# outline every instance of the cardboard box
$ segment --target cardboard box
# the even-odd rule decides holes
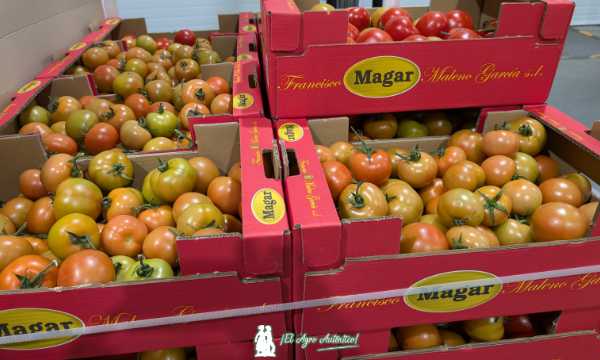
[[[588,360],[597,359],[600,355],[600,344],[597,331],[582,331],[557,335],[549,335],[487,343],[473,343],[455,347],[441,347],[411,351],[403,351],[352,357],[345,357],[346,360],[387,359],[410,360],[421,360],[428,359],[453,360],[457,359],[466,360],[478,360],[483,358],[491,360],[497,360],[529,358],[543,360]]]
[[[401,42],[370,44],[346,44],[347,12],[343,10],[328,12],[307,11],[317,0],[262,0],[261,5],[261,42],[270,109],[274,118],[317,117],[448,108],[477,107],[543,103],[547,100],[561,54],[574,7],[573,2],[552,0],[519,2],[434,0],[429,8],[408,8],[415,20],[429,9],[446,11],[455,8],[464,9],[472,15],[476,24],[483,26],[487,19],[496,18],[498,26],[493,37],[470,40],[451,40],[432,42]]]
[[[387,217],[363,220],[339,220],[314,148],[315,144],[329,145],[335,141],[347,139],[347,118],[342,118],[307,120],[278,120],[276,126],[284,156],[284,182],[292,232],[293,300],[306,300],[415,287],[423,280],[436,281],[448,276],[462,280],[497,277],[595,265],[596,261],[588,255],[600,249],[600,242],[594,237],[573,241],[561,241],[477,250],[458,250],[421,254],[399,254],[401,220]],[[599,275],[593,273],[507,284],[473,302],[448,301],[448,311],[436,309],[437,300],[412,296],[352,303],[295,311],[294,324],[296,331],[314,334],[382,331],[393,327],[425,323],[439,323],[479,317],[522,314],[562,309],[567,319],[567,311],[595,307],[595,298],[600,290],[593,280]],[[584,126],[551,106],[543,105],[504,109],[482,109],[479,129],[529,114],[545,123],[548,134],[548,150],[572,169],[583,172],[595,183],[600,183],[600,175],[596,165],[600,159],[600,144],[585,132]],[[375,142],[381,148],[406,145],[411,139],[394,139]],[[420,139],[419,144],[424,150],[435,149],[444,139],[431,137],[426,141]],[[589,232],[590,236],[598,236],[598,213]],[[568,326],[570,330],[591,329],[575,322]]]
[[[135,174],[134,187],[139,187],[146,173],[155,168],[159,159],[165,160],[176,157],[207,156],[214,161],[222,172],[226,172],[233,163],[240,161],[243,175],[242,192],[242,234],[233,233],[195,238],[181,238],[177,240],[181,276],[171,279],[67,288],[38,289],[0,293],[0,318],[6,319],[6,327],[0,327],[3,336],[18,333],[19,325],[37,329],[35,324],[61,323],[71,327],[109,324],[210,311],[289,302],[289,269],[284,265],[285,253],[289,252],[290,237],[281,181],[276,177],[279,173],[277,156],[273,156],[274,140],[270,121],[263,118],[246,118],[236,122],[194,125],[198,148],[192,152],[131,155]],[[69,358],[126,353],[150,349],[253,341],[258,325],[269,324],[277,335],[286,330],[286,314],[281,312],[259,315],[88,335],[73,339],[64,339],[54,345],[46,343],[36,345],[36,350],[24,351],[0,347],[0,358],[18,357],[24,359]],[[27,141],[28,137],[13,143],[0,142],[0,153],[14,153],[15,148],[27,156],[27,167],[40,168],[46,156],[35,141]],[[21,170],[18,161],[6,161],[3,191],[12,191],[12,197],[18,193],[18,176]]]

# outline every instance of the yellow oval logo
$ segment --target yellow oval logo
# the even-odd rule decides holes
[[[247,93],[238,93],[240,94],[236,94],[233,98],[233,105],[232,105],[234,109],[246,109],[254,105],[254,100],[253,96]]]
[[[41,85],[41,81],[39,80],[32,80],[24,85],[20,88],[17,91],[18,94],[22,94],[33,90],[37,88]]]
[[[250,25],[246,25],[242,27],[242,30],[250,32],[256,32],[256,30],[257,30],[255,25],[249,24]]]
[[[251,208],[254,216],[261,224],[270,225],[276,224],[283,219],[285,212],[285,204],[282,196],[275,190],[271,188],[262,188],[253,195],[251,202]]]
[[[86,43],[84,42],[78,42],[74,44],[69,48],[69,51],[72,51],[81,49],[85,47],[86,45]]]
[[[494,285],[485,285],[479,286],[475,285],[462,287],[456,289],[433,291],[416,295],[405,296],[404,301],[410,307],[421,312],[439,313],[460,311],[476,307],[490,301],[494,298],[502,291],[502,284],[496,284]],[[432,275],[413,284],[410,288],[415,288],[426,286],[440,285],[452,282],[471,281],[489,279],[494,279],[497,277],[490,273],[473,270],[461,270]]]
[[[399,95],[408,91],[414,87],[419,81],[421,77],[421,72],[418,66],[410,60],[401,57],[391,56],[379,56],[366,59],[356,63],[349,68],[344,75],[343,81],[347,90],[358,96],[369,98],[384,98]]]
[[[29,334],[39,332],[46,332],[85,327],[81,319],[73,315],[63,312],[49,309],[35,308],[18,308],[0,311],[0,336],[5,336]],[[14,350],[35,350],[58,346],[74,340],[79,336],[76,336],[53,339],[35,341],[3,345],[0,348]]]
[[[284,123],[278,128],[278,132],[279,138],[284,140],[287,142],[294,142],[299,140],[304,136],[304,131],[302,127],[297,124],[293,123]]]

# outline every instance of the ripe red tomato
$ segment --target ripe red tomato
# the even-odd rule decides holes
[[[456,132],[452,135],[448,143],[448,146],[457,146],[462,148],[466,154],[467,159],[478,164],[484,160],[485,156],[482,149],[483,145],[483,137],[481,134],[471,130],[465,129]]]
[[[438,172],[440,176],[443,176],[445,173],[452,165],[457,164],[467,159],[466,153],[461,147],[457,146],[449,146],[447,147],[439,150],[441,150],[436,157],[438,168]]]
[[[238,215],[238,208],[241,201],[241,184],[237,181],[227,176],[218,176],[211,181],[207,190],[207,195],[212,201],[223,213],[227,213],[233,215]]]
[[[550,157],[545,155],[539,155],[535,157],[539,172],[538,182],[540,183],[546,180],[560,176],[560,171],[558,162]]]
[[[397,340],[404,350],[422,349],[442,345],[442,340],[436,325],[416,325],[400,328],[399,330]]]
[[[169,38],[165,37],[161,37],[156,39],[156,44],[158,49],[166,49],[170,46],[172,42]]]
[[[347,9],[349,22],[355,26],[359,31],[361,31],[366,28],[370,26],[370,17],[369,13],[365,8],[359,7],[352,7]]]
[[[327,181],[327,183],[333,197],[334,201],[337,201],[339,195],[345,187],[349,185],[352,181],[352,175],[350,171],[345,165],[338,161],[332,160],[334,161],[327,161],[322,163],[323,170]]]
[[[114,80],[117,76],[119,74],[119,70],[108,64],[104,64],[99,66],[95,69],[93,74],[94,78],[94,81],[100,92],[108,93],[112,91],[112,85]]]
[[[471,16],[467,12],[460,10],[451,10],[446,13],[446,17],[448,21],[448,29],[453,30],[451,29],[458,28],[466,28],[472,30],[474,30],[473,22]]]
[[[423,223],[413,223],[403,227],[400,244],[401,248],[401,253],[428,252],[446,250],[450,247],[445,235],[434,225]]]
[[[486,184],[500,187],[512,180],[512,179],[516,172],[516,165],[514,160],[507,156],[501,155],[493,155],[482,162],[481,167],[485,173]]]
[[[206,81],[211,88],[212,88],[216,95],[222,94],[225,93],[230,93],[231,91],[229,84],[225,79],[219,76],[211,76],[213,77],[209,77]]]
[[[388,42],[392,42],[393,38],[385,31],[378,28],[366,28],[361,31],[356,40],[357,43],[373,43]]]
[[[418,31],[414,25],[411,19],[407,16],[396,16],[388,21],[383,29],[393,38],[394,41],[401,41],[408,37],[412,35],[417,35]]]
[[[385,11],[381,16],[379,20],[379,23],[375,25],[378,26],[382,28],[385,28],[388,22],[392,20],[397,17],[407,17],[410,21],[411,25],[412,23],[412,19],[410,16],[409,12],[404,9],[400,8],[397,8],[393,7],[395,8],[390,8]]]
[[[163,226],[159,226],[147,235],[143,242],[143,253],[146,258],[159,258],[167,262],[172,266],[176,265],[177,261],[176,236],[176,231],[173,227]]]
[[[50,288],[56,286],[57,278],[57,273],[56,264],[51,262],[42,256],[38,255],[26,255],[15,259],[6,266],[0,273],[0,290],[12,290],[43,287]]]
[[[86,135],[84,141],[85,148],[90,154],[94,155],[106,150],[115,148],[119,142],[119,134],[112,124],[102,122],[94,125]]]
[[[111,260],[104,252],[97,250],[89,249],[85,249],[72,254],[65,259],[61,264],[59,268],[57,282],[57,286],[73,286],[87,284],[99,284],[114,281],[116,276],[115,269]]]
[[[416,27],[422,35],[427,36],[436,36],[440,37],[443,33],[448,32],[449,28],[449,24],[448,20],[446,16],[443,12],[435,11],[429,11],[416,21]]]
[[[183,29],[176,32],[174,39],[175,42],[181,44],[192,46],[194,45],[196,41],[196,37],[193,31],[188,29]]]
[[[383,150],[374,150],[366,147],[364,150],[356,151],[351,154],[348,162],[349,168],[356,180],[360,181],[369,182],[379,186],[383,185],[389,178],[392,172],[391,161],[388,153]]]
[[[482,37],[476,32],[470,29],[466,28],[454,28],[449,31],[447,38],[449,40],[462,40],[477,39]]]
[[[130,108],[134,113],[137,118],[147,115],[149,111],[150,103],[147,97],[139,93],[134,93],[126,97],[124,104]]]

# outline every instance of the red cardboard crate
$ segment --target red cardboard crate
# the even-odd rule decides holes
[[[572,1],[558,0],[503,2],[492,0],[480,1],[432,0],[430,8],[436,10],[464,9],[472,15],[477,26],[496,16],[498,25],[494,37],[470,40],[451,40],[432,42],[401,42],[370,44],[346,44],[347,12],[343,10],[328,12],[307,11],[317,0],[261,0],[263,61],[270,108],[274,118],[314,117],[361,114],[367,112],[390,112],[447,108],[476,107],[544,103],[548,97],[563,47],[574,6]],[[408,8],[415,19],[429,8]]]
[[[279,172],[275,161],[272,165],[269,159],[275,145],[270,121],[263,118],[248,118],[235,122],[193,125],[199,145],[197,151],[131,155],[136,175],[134,186],[139,188],[146,173],[157,166],[157,158],[164,160],[175,157],[208,156],[224,172],[235,162],[240,161],[243,175],[242,192],[242,234],[231,233],[206,237],[177,239],[181,276],[171,279],[129,283],[113,283],[102,285],[0,292],[0,337],[28,332],[117,323],[202,312],[275,304],[289,301],[289,270],[285,265],[290,239],[281,181],[275,177]],[[0,345],[0,358],[39,359],[59,359],[118,354],[154,349],[187,346],[197,346],[252,342],[258,325],[267,324],[271,326],[274,334],[282,334],[286,328],[286,313],[279,312],[259,315],[87,335],[55,342],[29,345],[26,351]],[[27,156],[25,167],[41,167],[46,155],[37,142],[30,136],[0,143],[0,153],[14,153],[15,149]],[[19,162],[7,162],[3,186],[18,194],[18,175],[22,170]],[[241,355],[232,359],[246,358]]]
[[[339,220],[314,148],[315,143],[327,145],[347,138],[347,121],[343,118],[310,120],[278,120],[276,125],[287,166],[298,170],[284,180],[292,232],[293,300],[306,300],[415,287],[423,280],[435,281],[448,276],[460,280],[488,278],[577,267],[598,265],[598,261],[590,255],[600,250],[600,241],[596,238],[504,247],[481,250],[459,250],[422,254],[399,254],[401,219],[387,217],[364,220]],[[600,274],[595,273],[507,284],[489,293],[482,289],[482,301],[453,308],[449,301],[451,311],[435,310],[437,300],[424,297],[400,297],[301,310],[294,314],[295,331],[313,334],[387,331],[392,327],[428,323],[440,323],[471,318],[562,310],[564,319],[568,319],[569,311],[597,306],[596,296],[599,292]],[[550,106],[543,105],[506,109],[483,109],[479,128],[515,119],[528,114],[542,121],[547,126],[549,151],[598,183],[600,175],[596,165],[600,159],[600,143],[587,134],[585,126]],[[434,150],[443,138],[418,139],[423,151]],[[408,139],[394,139],[376,142],[382,147],[402,146]],[[572,331],[595,328],[583,326],[581,321],[564,320]],[[599,235],[597,215],[589,236]]]

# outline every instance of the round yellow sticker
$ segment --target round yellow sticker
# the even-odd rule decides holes
[[[502,284],[498,283],[475,285],[468,285],[459,288],[444,290],[433,290],[419,294],[405,296],[404,300],[407,305],[412,308],[419,311],[431,313],[436,313],[455,312],[473,308],[488,302],[495,298],[502,291]],[[417,282],[411,286],[411,289],[417,288],[425,286],[432,287],[449,283],[458,282],[496,279],[495,275],[490,273],[474,270],[460,270],[432,275]]]
[[[284,140],[287,142],[294,142],[299,140],[304,136],[304,131],[302,127],[295,123],[283,123],[278,129],[278,134],[279,138]]]
[[[255,25],[249,24],[250,25],[246,25],[242,27],[242,30],[250,32],[256,32],[256,30],[257,30]]]
[[[78,42],[74,44],[69,48],[69,51],[73,51],[81,49],[85,47],[86,45],[86,43],[84,42]]]
[[[27,83],[17,90],[17,93],[20,94],[26,93],[33,90],[37,88],[41,85],[41,81],[39,80],[33,80]]]
[[[252,95],[247,93],[240,93],[236,95],[235,95],[233,99],[233,108],[236,109],[246,109],[254,105],[254,99]]]
[[[3,335],[16,335],[33,333],[38,332],[46,332],[79,328],[85,326],[79,318],[71,314],[55,310],[39,308],[17,308],[0,311],[0,316]],[[42,349],[62,345],[75,339],[79,336],[72,336],[54,339],[42,340],[11,344],[1,345],[0,348],[14,350],[27,350]]]
[[[282,196],[275,190],[271,188],[262,188],[253,195],[251,202],[251,209],[254,217],[261,223],[267,225],[272,225],[276,224],[282,220],[285,214],[285,204]]]

